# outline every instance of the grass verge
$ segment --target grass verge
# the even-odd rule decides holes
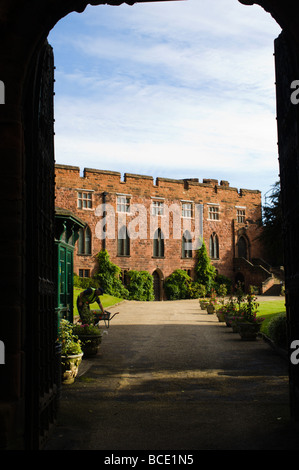
[[[267,334],[268,329],[267,328],[270,320],[274,317],[281,313],[287,312],[286,311],[285,302],[285,298],[283,297],[276,300],[272,300],[270,301],[264,300],[260,302],[259,303],[258,312],[257,316],[260,316],[264,318],[264,320],[261,327],[261,332],[265,334]]]

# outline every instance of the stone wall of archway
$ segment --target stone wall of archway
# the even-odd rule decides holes
[[[1,293],[3,317],[0,340],[5,342],[6,364],[0,368],[0,383],[5,384],[0,391],[0,441],[4,448],[24,446],[25,427],[22,412],[25,406],[25,390],[23,381],[26,350],[26,332],[24,327],[27,313],[26,308],[30,310],[34,320],[34,305],[28,304],[26,285],[29,259],[25,249],[26,235],[26,197],[28,186],[25,173],[26,159],[32,158],[26,147],[24,137],[27,126],[24,109],[32,81],[32,71],[35,69],[40,52],[50,31],[61,18],[74,11],[83,12],[87,5],[118,5],[125,3],[132,5],[139,2],[116,0],[104,1],[62,0],[0,0],[0,23],[1,37],[0,46],[1,68],[1,79],[5,85],[5,105],[0,105],[0,131],[1,173],[2,179],[0,205],[2,219],[1,246]],[[299,6],[297,0],[238,0],[245,5],[259,5],[269,12],[280,25],[287,36],[289,47],[286,54],[292,55],[296,79],[299,79],[298,57],[299,51]],[[297,290],[299,276],[298,265],[289,271],[289,276],[286,280],[290,336],[299,336],[298,320],[296,318],[296,305],[299,301]],[[285,157],[282,167],[287,176],[292,170],[291,166],[298,165],[299,138],[292,140],[293,158],[290,163],[287,150],[289,141],[285,139],[289,128],[280,126],[280,150]],[[285,256],[287,268],[291,258],[299,260],[297,242],[291,234],[297,233],[299,222],[288,217],[285,227],[286,252]],[[289,192],[284,192],[284,207],[286,213],[294,210],[299,197],[299,180],[292,187],[292,200]],[[298,421],[299,381],[297,369],[291,373],[292,394],[295,416]],[[289,127],[297,127],[299,122],[298,113],[294,112],[290,118]],[[280,125],[283,114],[279,112],[277,117]]]

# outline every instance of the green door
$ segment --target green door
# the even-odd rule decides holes
[[[58,253],[58,324],[61,318],[65,318],[71,322],[73,322],[73,249],[63,243],[60,243]]]
[[[71,321],[73,321],[73,254],[72,250],[68,249],[66,249],[66,305],[68,308],[71,314]]]
[[[61,246],[59,249],[59,259],[60,263],[59,270],[60,283],[59,296],[59,307],[66,307],[66,259],[65,247]]]

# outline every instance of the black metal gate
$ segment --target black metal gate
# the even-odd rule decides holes
[[[54,162],[53,96],[54,78],[54,61],[52,48],[46,42],[38,55],[28,82],[25,107],[25,141],[26,219],[25,247],[26,265],[26,312],[25,329],[26,347],[25,351],[26,409],[25,444],[28,449],[41,449],[51,427],[55,421],[59,380],[59,352],[56,345],[57,334],[55,308],[56,276],[56,266],[54,236],[55,199]]]
[[[299,340],[299,318],[298,314],[299,302],[299,183],[299,104],[294,104],[291,100],[292,90],[291,86],[294,81],[299,79],[299,59],[295,43],[284,31],[275,42],[276,81],[277,97],[277,115],[281,193],[283,214],[283,233],[286,297],[286,301],[289,345],[294,340]],[[299,421],[299,365],[290,363],[290,388],[291,412],[294,419]]]

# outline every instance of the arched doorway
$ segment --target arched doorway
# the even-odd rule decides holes
[[[162,300],[163,296],[162,287],[162,275],[161,271],[157,269],[153,273],[153,281],[154,293],[154,297],[155,301],[159,301]]]
[[[237,244],[237,254],[238,258],[243,258],[248,259],[248,243],[247,239],[243,236],[241,236],[238,241]]]

